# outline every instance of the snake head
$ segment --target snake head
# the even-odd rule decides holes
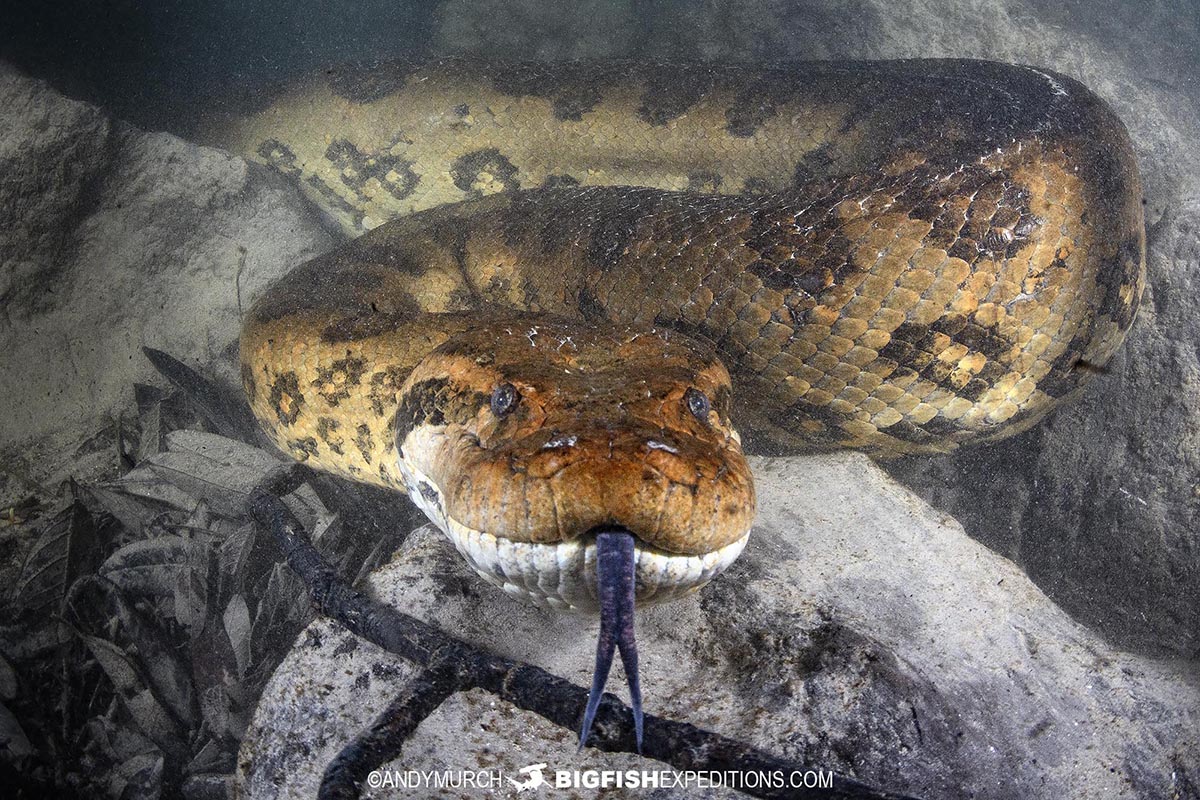
[[[730,377],[710,346],[668,330],[603,327],[542,317],[512,316],[455,333],[416,366],[401,388],[395,431],[400,468],[410,495],[443,530],[482,576],[509,592],[545,606],[586,610],[597,607],[595,530],[615,526],[634,534],[638,601],[662,602],[696,590],[738,557],[746,541],[755,512],[754,483],[730,418]]]

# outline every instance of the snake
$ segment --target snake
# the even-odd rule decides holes
[[[1132,324],[1145,282],[1145,232],[1139,179],[1129,135],[1110,107],[1076,80],[1045,69],[962,59],[770,64],[597,62],[493,63],[453,58],[368,64],[327,70],[213,115],[206,137],[291,181],[346,243],[297,267],[264,291],[245,315],[239,343],[244,391],[267,437],[291,458],[349,479],[402,491],[436,523],[479,574],[506,592],[545,607],[600,613],[596,664],[579,746],[586,741],[615,650],[625,660],[640,748],[642,717],[633,626],[634,603],[665,602],[694,592],[731,564],[747,543],[757,504],[746,452],[772,455],[854,449],[882,458],[947,451],[1024,432],[1101,372]]]

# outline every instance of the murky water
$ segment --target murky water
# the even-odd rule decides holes
[[[278,175],[191,144],[200,129],[234,110],[255,107],[300,76],[353,63],[467,54],[486,60],[656,59],[760,64],[807,59],[979,58],[1029,64],[1077,79],[1107,101],[1130,132],[1141,172],[1148,237],[1148,281],[1142,309],[1123,347],[1077,397],[1026,433],[952,454],[834,464],[826,474],[870,473],[861,483],[806,494],[803,462],[754,462],[773,498],[760,552],[678,613],[699,632],[687,647],[674,640],[672,611],[647,617],[643,669],[664,671],[675,657],[731,686],[728,719],[672,702],[667,684],[647,700],[649,710],[745,739],[761,718],[760,748],[920,796],[1200,796],[1196,660],[1200,655],[1200,356],[1194,312],[1200,272],[1200,11],[1192,2],[810,3],[750,0],[729,3],[448,1],[433,3],[66,3],[9,9],[0,36],[0,103],[0,344],[0,417],[0,539],[9,591],[0,643],[0,753],[32,797],[51,787],[137,796],[221,797],[233,790],[237,747],[272,672],[310,616],[301,585],[241,513],[248,481],[271,467],[249,448],[211,453],[217,439],[254,439],[235,377],[234,341],[248,302],[284,269],[339,246],[347,239]],[[326,481],[301,502],[303,522],[322,531],[321,548],[349,580],[389,557],[419,517],[390,493]],[[912,601],[885,600],[898,582],[884,574],[872,605],[867,576],[838,582],[838,559],[888,557],[877,538],[842,552],[835,536],[849,524],[881,527],[909,514],[892,535],[915,537],[891,555],[957,578],[940,604],[934,589]],[[1045,706],[1019,741],[975,736],[999,723],[962,695],[962,686],[994,672],[969,665],[953,687],[943,667],[976,642],[1012,680],[1012,720]],[[1064,778],[1057,760],[1079,758],[1073,737],[1054,738],[1063,720],[1094,725],[1100,739],[1131,741],[1122,758]],[[141,354],[142,345],[168,351],[216,381],[215,387],[170,387]],[[834,562],[795,587],[771,571],[792,560],[787,530]],[[909,708],[916,727],[888,738],[846,724],[869,708]],[[791,732],[779,720],[828,712],[821,691],[846,691],[846,716]],[[851,691],[849,653],[901,666],[868,670],[862,682],[896,693],[867,699]],[[937,624],[960,646],[924,661],[913,637]],[[519,764],[561,755],[535,738],[520,741]],[[763,622],[721,629],[721,602]],[[973,774],[967,746],[954,744],[955,714],[982,755]],[[439,731],[415,760],[434,764],[448,739]],[[966,576],[979,581],[979,620],[963,612],[972,594]],[[470,599],[493,588],[463,579],[453,591]],[[510,657],[551,664],[540,645]],[[923,549],[926,529],[952,544]],[[477,712],[455,708],[446,729]],[[883,517],[840,511],[877,505]],[[1005,788],[1005,745],[1015,761]],[[902,730],[890,716],[879,729]]]

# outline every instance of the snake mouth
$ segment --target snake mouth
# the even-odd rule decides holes
[[[549,609],[590,613],[600,609],[600,589],[597,584],[598,547],[594,531],[566,542],[552,543],[517,542],[468,528],[448,518],[443,529],[460,553],[481,577],[509,594]],[[736,560],[744,548],[749,536],[748,531],[731,543],[714,551],[698,555],[686,555],[666,552],[632,536],[636,600],[640,604],[654,604],[672,601],[693,593],[701,588]]]
[[[513,596],[547,609],[592,613],[601,610],[600,591],[597,581],[597,528],[565,541],[548,543],[522,542],[467,527],[446,513],[441,491],[436,484],[409,464],[401,464],[411,499],[438,526],[477,573],[487,581]],[[749,539],[749,526],[739,536],[722,547],[700,554],[673,553],[649,544],[631,532],[636,600],[642,605],[669,602],[694,593],[722,572],[739,557]]]

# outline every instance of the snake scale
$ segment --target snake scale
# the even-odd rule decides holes
[[[1113,354],[1132,322],[1144,285],[1145,239],[1138,174],[1125,128],[1106,105],[1076,80],[1040,69],[961,59],[738,66],[627,63],[496,64],[445,60],[332,70],[266,98],[258,109],[221,120],[209,138],[289,177],[353,242],[298,267],[265,293],[245,318],[241,342],[244,388],[265,431],[290,456],[343,476],[407,491],[488,581],[544,605],[603,610],[596,676],[602,687],[614,643],[632,651],[632,598],[662,601],[696,589],[738,556],[754,519],[754,489],[735,424],[750,448],[767,454],[853,448],[879,456],[946,451],[1025,430],[1080,387]],[[596,546],[614,530],[633,545]]]

